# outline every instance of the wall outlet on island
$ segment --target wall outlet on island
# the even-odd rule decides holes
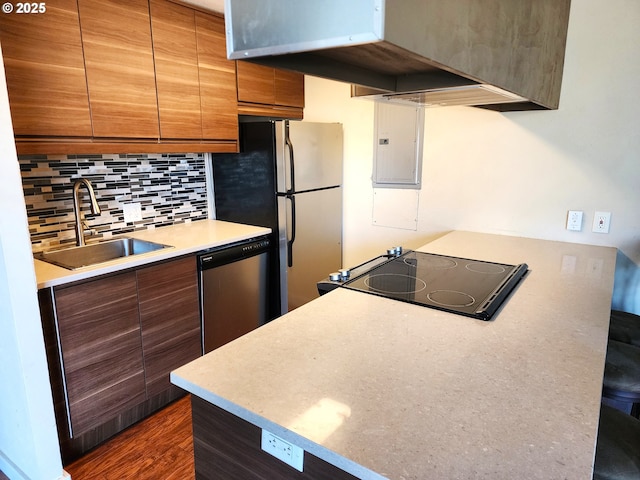
[[[262,450],[270,454],[301,472],[303,471],[303,467],[304,449],[292,444],[268,431],[263,429],[262,431],[261,446]]]
[[[122,205],[125,223],[131,223],[142,220],[141,205],[140,203],[131,203],[127,204]]]

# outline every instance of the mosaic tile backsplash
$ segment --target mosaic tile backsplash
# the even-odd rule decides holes
[[[82,176],[92,183],[101,212],[98,216],[91,215],[88,191],[84,186],[79,190],[81,208],[85,221],[92,233],[85,235],[86,242],[91,243],[118,234],[207,218],[207,203],[205,161],[205,154],[148,154],[144,155],[43,155],[21,156],[19,158],[33,252],[75,245],[75,220],[72,195],[74,180]],[[141,203],[142,220],[130,223],[124,222],[123,203]]]

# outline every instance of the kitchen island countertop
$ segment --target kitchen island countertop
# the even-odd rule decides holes
[[[142,230],[114,237],[130,237],[167,245],[171,247],[151,252],[127,257],[73,270],[66,269],[34,258],[35,271],[38,289],[56,286],[126,269],[140,266],[155,262],[193,253],[204,250],[271,233],[269,228],[253,226],[216,220],[200,220],[192,222],[178,224],[151,229]]]
[[[528,263],[528,273],[490,323],[424,307],[339,288],[242,337],[172,372],[172,382],[193,394],[261,428],[266,429],[359,478],[422,479],[551,479],[591,479],[599,412],[616,254],[615,248],[466,232],[452,232],[418,249],[422,251],[511,264]]]

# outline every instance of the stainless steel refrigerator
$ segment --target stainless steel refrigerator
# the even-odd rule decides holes
[[[342,267],[342,168],[343,148],[342,125],[335,123],[318,123],[299,121],[247,121],[240,124],[240,154],[213,154],[212,158],[215,213],[217,219],[269,227],[273,230],[272,239],[273,249],[270,256],[269,309],[270,317],[274,318],[311,300],[318,297],[316,282]]]

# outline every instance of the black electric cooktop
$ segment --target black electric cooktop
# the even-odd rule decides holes
[[[341,287],[468,316],[483,320],[489,320],[507,299],[510,293],[526,273],[528,268],[526,264],[512,265],[420,252],[408,250],[404,253],[391,254],[378,257],[348,271],[342,271],[342,276],[336,281],[335,275],[328,283]]]

